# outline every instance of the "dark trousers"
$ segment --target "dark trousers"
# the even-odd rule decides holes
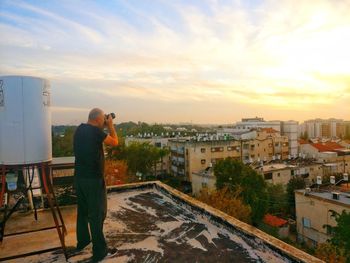
[[[75,178],[75,185],[77,197],[77,223],[76,227],[77,243],[78,241],[77,247],[85,247],[92,239],[93,249],[93,258],[98,259],[103,258],[107,253],[107,247],[103,232],[103,226],[107,210],[107,203],[106,188],[104,179],[91,179]],[[90,226],[90,232],[88,231]]]

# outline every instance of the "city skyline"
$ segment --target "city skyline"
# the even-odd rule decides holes
[[[150,123],[161,123],[230,124],[247,117],[262,117],[266,120],[295,120],[300,122],[317,118],[336,118],[348,120],[350,109],[350,29],[350,1],[256,1],[98,1],[14,1],[0,0],[0,75],[28,75],[48,78],[51,82],[53,124],[76,124],[86,121],[88,110],[97,106],[108,112],[117,112],[117,122],[130,121],[144,121]]]

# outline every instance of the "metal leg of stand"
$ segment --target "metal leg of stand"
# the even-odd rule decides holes
[[[60,210],[57,200],[57,199],[54,192],[53,186],[50,179],[49,181],[48,179],[47,185],[48,183],[48,187],[51,192],[53,196],[54,204],[55,205],[58,212],[59,217],[61,222],[62,228],[63,226],[63,232],[65,236],[67,233],[66,227],[64,223],[63,217]]]
[[[56,213],[55,214],[53,202],[51,198],[51,194],[47,183],[46,171],[44,166],[43,163],[41,168],[42,172],[42,176],[44,187],[47,197],[48,201],[55,223],[58,234],[65,257],[66,260],[68,260],[68,257],[65,245],[64,236],[63,231],[61,231]]]
[[[5,170],[6,172],[5,166],[2,166],[2,170],[1,177],[2,186],[0,196],[0,207],[4,206],[3,205],[5,191],[6,185],[6,179]]]

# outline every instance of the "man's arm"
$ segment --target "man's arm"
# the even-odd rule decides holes
[[[118,144],[118,138],[115,129],[114,130],[113,120],[111,116],[109,116],[107,120],[107,125],[109,133],[106,137],[104,141],[105,144],[108,145],[113,146],[117,146]]]

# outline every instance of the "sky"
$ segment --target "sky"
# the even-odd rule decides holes
[[[24,75],[42,77],[51,80],[52,124],[76,124],[86,121],[89,110],[94,107],[100,107],[106,112],[116,112],[117,123],[125,121],[143,121],[151,123],[172,123],[187,122],[207,124],[233,123],[247,117],[263,117],[267,120],[298,120],[333,117],[350,120],[350,0],[270,0],[265,1],[253,0],[237,1],[201,0],[104,0],[94,1],[88,0],[32,1],[0,0],[0,75]]]

